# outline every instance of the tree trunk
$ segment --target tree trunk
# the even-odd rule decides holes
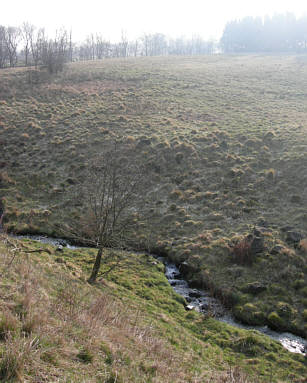
[[[99,248],[97,253],[95,261],[90,278],[88,280],[89,283],[91,284],[95,283],[97,276],[98,273],[100,268],[102,255],[102,248]]]

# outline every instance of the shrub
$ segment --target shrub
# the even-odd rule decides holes
[[[239,242],[233,247],[232,252],[233,250],[234,261],[239,264],[244,265],[251,264],[252,260],[251,242],[246,238],[245,238]]]

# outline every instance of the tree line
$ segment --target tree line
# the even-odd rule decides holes
[[[222,37],[220,41],[221,49],[226,53],[238,53],[261,52],[275,53],[290,52],[301,53],[307,51],[307,16],[296,18],[296,16],[290,13],[284,14],[277,14],[271,17],[267,16],[263,18],[259,17],[246,17],[240,20],[233,20],[226,24]]]
[[[129,41],[125,33],[122,33],[120,41],[116,43],[110,41],[104,38],[102,34],[90,34],[83,42],[79,43],[74,42],[72,38],[72,32],[62,29],[56,32],[55,36],[49,37],[46,33],[44,28],[38,28],[28,23],[24,23],[21,27],[8,27],[0,25],[0,68],[20,66],[46,66],[50,73],[54,73],[62,70],[63,66],[66,62],[86,60],[94,60],[115,57],[177,55],[194,55],[213,54],[216,48],[216,44],[213,40],[208,41],[198,36],[187,39],[183,37],[174,39],[168,39],[166,35],[160,33],[146,34],[135,40]]]
[[[240,20],[232,20],[226,24],[220,41],[206,40],[199,36],[195,36],[191,38],[180,37],[172,39],[161,33],[145,34],[134,40],[129,40],[126,34],[122,32],[120,41],[116,43],[106,39],[99,33],[89,35],[84,41],[77,43],[73,41],[72,32],[64,29],[57,31],[53,37],[48,36],[44,28],[38,28],[29,23],[24,23],[19,27],[6,26],[0,25],[0,68],[20,66],[45,66],[51,74],[62,70],[66,62],[88,60],[96,60],[114,57],[158,56],[177,55],[205,55],[217,53],[282,52],[307,52],[307,16],[297,18],[290,13],[263,18],[259,17],[246,17]]]
[[[59,30],[53,38],[48,37],[44,29],[36,27],[28,23],[24,23],[21,27],[7,27],[0,25],[0,68],[20,66],[21,65],[38,67],[40,65],[45,65],[50,73],[55,73],[62,70],[65,62],[72,60],[73,45],[71,33],[69,33],[65,30]]]

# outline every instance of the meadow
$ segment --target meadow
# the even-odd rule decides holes
[[[53,77],[40,70],[19,68],[1,70],[0,75],[0,133],[1,157],[0,190],[5,210],[4,223],[8,232],[43,233],[54,236],[62,235],[66,222],[80,218],[80,209],[74,204],[73,195],[89,162],[116,136],[126,141],[146,165],[153,184],[143,203],[144,214],[136,217],[139,222],[131,247],[166,255],[178,263],[185,263],[186,277],[193,283],[207,288],[231,308],[238,319],[250,324],[266,324],[277,330],[286,330],[307,337],[307,301],[306,255],[307,249],[307,124],[307,59],[302,56],[249,56],[168,57],[116,59],[91,62],[79,62],[68,65],[63,73]],[[263,242],[261,251],[254,254],[244,248],[246,236],[256,232]]]

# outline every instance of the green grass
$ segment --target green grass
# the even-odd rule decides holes
[[[11,326],[15,332],[0,341],[0,370],[3,377],[12,377],[12,382],[21,379],[33,382],[43,378],[48,381],[56,379],[65,382],[106,382],[116,377],[122,382],[202,382],[206,381],[225,382],[234,374],[239,382],[303,382],[306,371],[304,356],[289,353],[278,343],[254,331],[245,331],[203,316],[196,312],[185,312],[182,300],[169,285],[163,272],[163,265],[149,255],[121,252],[122,264],[94,286],[87,285],[86,281],[95,251],[88,249],[69,250],[65,248],[63,252],[56,252],[54,247],[27,240],[20,242],[2,237],[0,245],[1,254],[0,267],[3,277],[0,285],[1,293],[1,308],[6,310],[18,325]],[[25,337],[23,329],[25,322],[29,316],[36,317],[35,324]],[[17,256],[8,269],[8,262],[17,250]],[[101,273],[109,268],[110,264],[103,264]],[[32,252],[39,249],[44,251]]]
[[[5,200],[6,210],[5,223],[8,230],[59,235],[65,223],[79,216],[72,196],[90,159],[102,150],[114,134],[124,138],[146,165],[154,186],[147,194],[145,208],[148,219],[134,235],[134,245],[167,252],[175,261],[186,261],[192,266],[190,278],[210,288],[213,293],[222,297],[240,319],[256,323],[271,324],[272,313],[278,313],[278,303],[283,302],[291,306],[291,316],[280,321],[281,328],[306,336],[306,320],[302,313],[306,306],[305,290],[307,286],[305,252],[285,243],[285,235],[280,229],[287,224],[306,235],[307,227],[307,158],[306,93],[307,65],[293,56],[256,56],[171,57],[109,60],[72,64],[58,77],[49,77],[40,72],[36,84],[29,85],[27,71],[20,69],[0,71],[0,143],[3,155],[0,164],[0,191]],[[266,251],[256,257],[251,266],[236,265],[231,257],[229,247],[265,220],[270,230],[265,236]],[[244,292],[247,283],[260,282],[267,287],[259,296]],[[276,256],[269,253],[276,244],[284,245],[285,250]],[[251,313],[246,304],[254,305]]]

